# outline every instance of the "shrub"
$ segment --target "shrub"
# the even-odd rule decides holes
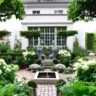
[[[37,87],[37,84],[33,81],[32,80],[30,81],[26,84],[34,89],[38,88]]]
[[[56,71],[56,68],[54,63],[51,64],[51,69],[52,71]]]
[[[85,81],[92,82],[96,81],[96,61],[94,60],[88,60],[78,59],[78,61],[72,66],[74,66],[74,70],[75,70],[77,78],[82,81]]]
[[[68,64],[71,59],[71,53],[69,51],[62,49],[64,50],[59,50],[58,55],[59,53],[59,58],[62,64]]]
[[[79,43],[77,38],[76,38],[73,44],[73,49],[72,58],[74,59],[78,56],[79,56],[83,57],[87,55],[87,51],[83,48],[80,47]]]
[[[30,64],[34,63],[34,62],[36,59],[36,55],[34,51],[31,51],[27,52],[23,52],[22,55],[23,53],[24,60],[26,64]]]
[[[59,63],[57,59],[53,59],[53,63],[56,64],[58,64]]]
[[[94,36],[95,38],[94,33],[86,33],[86,48],[89,50],[93,50],[94,46]]]
[[[66,84],[66,81],[62,80],[64,79],[59,79],[61,80],[56,81],[56,87],[59,88],[65,84]]]
[[[0,44],[0,51],[1,53],[5,53],[9,51],[10,49],[9,45],[4,43],[5,44]]]
[[[13,60],[11,55],[2,55],[0,58],[5,60],[5,62],[9,64],[12,63],[12,59]]]
[[[85,82],[78,81],[76,82],[70,83],[64,84],[66,85],[61,86],[60,90],[62,95],[60,96],[96,96],[96,85],[95,87],[93,83],[88,83],[88,84]]]
[[[7,65],[5,61],[2,59],[0,59],[0,80],[8,80],[8,81],[13,83],[14,81],[16,76],[15,72],[19,69],[17,65],[14,65],[10,64],[12,65]]]

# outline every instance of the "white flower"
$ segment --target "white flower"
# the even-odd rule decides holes
[[[76,70],[80,68],[81,67],[83,66],[78,62],[76,62],[73,66],[74,68],[72,69]]]
[[[66,68],[64,64],[58,64],[54,67],[56,67],[56,69],[65,69]]]
[[[34,56],[32,55],[35,55],[35,52],[34,51],[28,52],[27,51],[22,53],[25,58],[26,58],[26,56],[30,54],[30,55]]]
[[[95,56],[95,53],[89,53],[89,56]]]
[[[60,55],[71,56],[70,52],[66,50],[62,49],[63,50],[59,50],[58,54]]]
[[[89,68],[89,66],[85,64],[85,65],[82,66],[83,71],[84,70],[88,70]]]
[[[2,64],[7,65],[4,59],[0,59],[0,66]]]
[[[39,69],[40,67],[40,65],[36,64],[31,64],[29,67],[29,69]]]

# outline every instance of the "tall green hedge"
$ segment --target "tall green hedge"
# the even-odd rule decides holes
[[[95,37],[94,33],[86,33],[86,49],[91,50],[93,50],[94,46],[94,43]]]

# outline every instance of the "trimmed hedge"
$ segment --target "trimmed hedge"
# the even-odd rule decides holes
[[[86,49],[91,50],[93,50],[94,46],[94,43],[95,37],[94,33],[86,33]]]
[[[78,32],[74,30],[68,30],[70,31],[64,30],[60,30],[62,31],[58,31],[57,34],[59,36],[63,37],[72,36],[76,34],[78,34]]]
[[[28,31],[20,31],[20,35],[26,38],[39,37],[40,37],[41,34],[40,31],[36,30],[30,30]]]

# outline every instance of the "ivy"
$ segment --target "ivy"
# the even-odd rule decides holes
[[[26,38],[39,37],[40,37],[41,33],[40,35],[40,31],[34,30],[31,30],[27,31],[20,31],[20,35]]]
[[[78,31],[72,30],[68,30],[70,31],[64,30],[60,31],[58,31],[57,34],[58,36],[65,37],[72,36],[78,33],[76,32]]]
[[[5,36],[10,35],[10,32],[6,31],[7,30],[3,30],[1,31],[0,32],[0,38],[4,37]]]

